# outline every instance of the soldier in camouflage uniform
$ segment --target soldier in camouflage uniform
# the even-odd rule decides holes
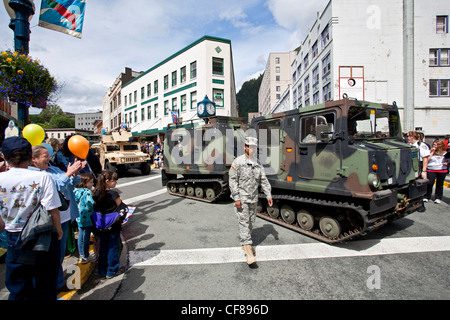
[[[253,137],[246,137],[245,142],[245,154],[235,159],[231,166],[229,174],[229,184],[231,192],[231,197],[235,202],[235,210],[239,224],[240,242],[246,254],[248,265],[252,264],[256,262],[254,255],[255,251],[252,247],[251,231],[256,218],[256,211],[258,199],[258,188],[260,184],[267,198],[269,206],[273,205],[271,193],[271,187],[266,177],[263,166],[257,160],[254,156],[257,148],[257,139]]]

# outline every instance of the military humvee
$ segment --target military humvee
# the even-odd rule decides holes
[[[342,242],[368,233],[393,220],[406,216],[422,207],[422,200],[426,190],[427,180],[418,176],[418,149],[403,142],[400,118],[396,104],[388,105],[344,98],[338,101],[331,101],[321,104],[255,118],[249,127],[236,128],[240,125],[232,118],[217,120],[208,117],[203,125],[185,124],[168,128],[165,135],[164,166],[162,173],[163,185],[167,185],[169,193],[184,197],[188,196],[203,201],[215,201],[217,192],[212,185],[221,186],[220,192],[225,192],[228,184],[228,171],[233,158],[243,153],[243,140],[246,134],[258,137],[258,155],[271,185],[274,202],[273,207],[267,207],[265,196],[261,192],[258,207],[258,216],[304,234],[328,243]]]
[[[133,168],[141,170],[142,174],[146,175],[150,174],[151,168],[151,160],[149,155],[141,151],[141,147],[139,142],[129,142],[132,135],[130,132],[112,132],[112,135],[102,135],[102,139],[101,143],[94,143],[91,147],[98,156],[103,169],[104,170],[118,171],[118,174],[122,174],[128,170]]]

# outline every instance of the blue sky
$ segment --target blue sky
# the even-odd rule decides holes
[[[163,1],[149,0],[87,0],[82,39],[39,27],[38,23],[41,0],[35,0],[36,13],[31,21],[30,57],[41,61],[64,87],[56,102],[64,111],[78,113],[102,108],[103,97],[118,75],[127,67],[137,71],[145,71],[181,49],[205,35],[230,39],[232,44],[234,68],[237,91],[245,81],[258,76],[264,70],[269,52],[285,52],[295,49],[306,37],[308,28],[314,23],[318,12],[325,8],[328,0],[170,0]],[[13,32],[8,26],[10,19],[4,7],[0,7],[0,50],[13,49]],[[41,111],[31,109],[31,114]]]

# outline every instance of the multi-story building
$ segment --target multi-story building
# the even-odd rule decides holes
[[[95,121],[103,119],[102,118],[102,111],[97,111],[93,112],[90,112],[75,114],[75,128],[78,129],[90,131],[94,131],[94,125]]]
[[[122,86],[123,110],[122,122],[127,124],[134,136],[144,137],[153,136],[163,133],[169,124],[173,122],[172,111],[179,119],[188,120],[197,118],[197,103],[203,100],[206,96],[216,104],[216,115],[229,116],[237,116],[236,108],[237,104],[231,45],[231,40],[205,36],[177,52]]]
[[[421,128],[427,136],[443,136],[450,133],[448,126],[450,119],[450,100],[449,91],[450,67],[449,63],[450,39],[448,32],[448,3],[444,0],[429,1],[421,0],[379,0],[375,1],[341,0],[330,0],[323,11],[317,18],[300,47],[292,66],[291,108],[298,108],[331,100],[341,99],[344,93],[349,97],[376,102],[389,103],[395,101],[399,107],[404,131]]]
[[[275,105],[280,99],[282,95],[291,83],[291,64],[295,57],[295,50],[287,53],[270,53],[266,66],[260,88],[258,94],[258,111],[260,115],[264,115],[269,114]]]
[[[103,127],[107,131],[117,130],[121,126],[122,106],[122,97],[121,90],[122,86],[126,84],[133,79],[143,73],[141,72],[133,71],[131,68],[125,67],[125,72],[122,72],[116,79],[103,98]]]

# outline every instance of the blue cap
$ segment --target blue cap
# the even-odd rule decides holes
[[[25,138],[19,137],[13,136],[15,137],[10,137],[5,139],[2,146],[1,151],[3,155],[8,157],[12,157],[14,152],[19,151],[29,151],[31,154],[32,148],[32,147],[30,143]]]

